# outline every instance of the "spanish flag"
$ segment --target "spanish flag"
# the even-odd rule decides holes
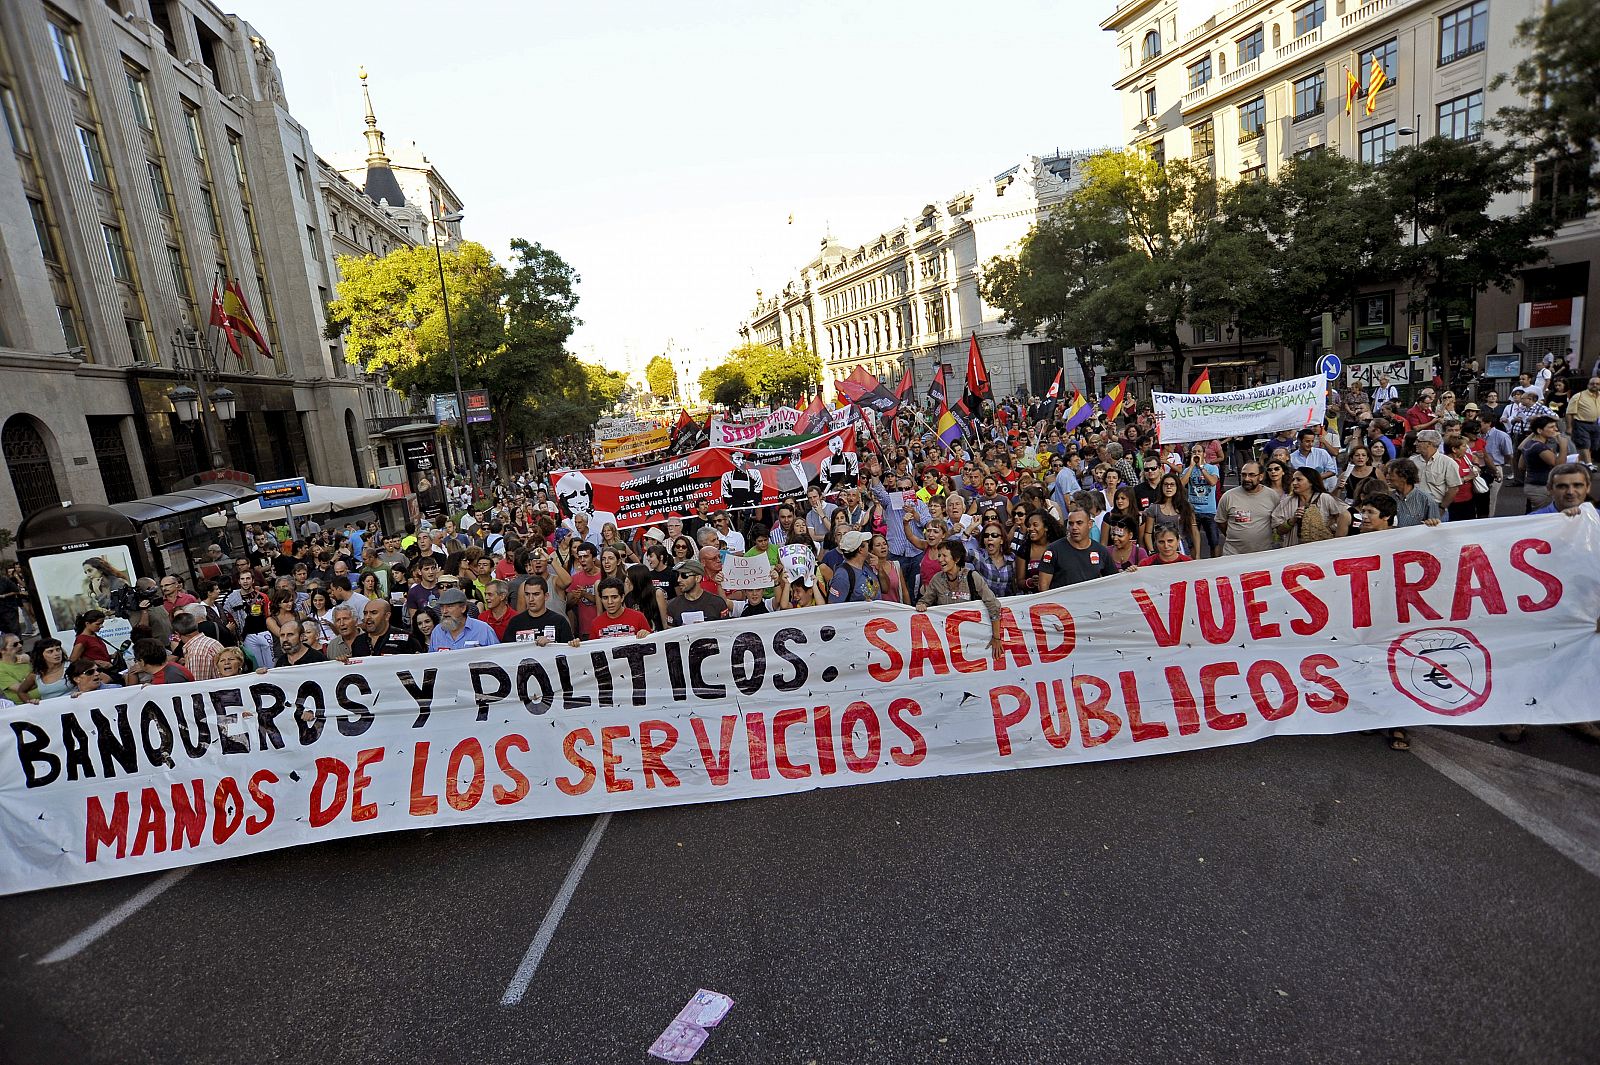
[[[1099,409],[1104,412],[1108,420],[1113,420],[1118,416],[1126,398],[1127,379],[1126,377],[1105,396],[1100,400]]]
[[[1087,403],[1080,391],[1075,390],[1073,399],[1067,409],[1064,430],[1069,432],[1081,425],[1091,417],[1094,408]]]
[[[1211,384],[1209,378],[1209,370],[1207,367],[1194,382],[1190,390],[1190,394],[1195,395],[1208,395],[1212,394]]]
[[[230,348],[237,358],[243,359],[236,332],[227,312],[220,282],[214,281],[213,294],[209,324],[222,330]]]
[[[233,329],[252,340],[264,356],[271,357],[270,346],[256,325],[236,280],[230,280],[225,287],[223,295],[223,309]]]
[[[1389,82],[1380,60],[1375,55],[1369,75],[1369,86],[1366,103],[1366,114],[1371,115],[1375,111],[1378,92]]]
[[[1347,70],[1347,87],[1346,114],[1351,114],[1360,92],[1360,80],[1353,68]]]

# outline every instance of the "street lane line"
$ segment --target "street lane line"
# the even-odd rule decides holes
[[[1600,779],[1564,766],[1503,749],[1484,742],[1434,729],[1422,729],[1411,732],[1411,753],[1437,771],[1590,873],[1600,879],[1600,835],[1595,822],[1596,796],[1600,794]],[[1540,813],[1535,806],[1557,780],[1572,808],[1563,812],[1566,826]],[[1523,798],[1489,779],[1485,772],[1494,772],[1501,780],[1527,792]]]
[[[39,960],[37,965],[48,965],[67,960],[77,955],[193,871],[195,867],[185,867],[167,872],[94,923]]]
[[[538,929],[527,951],[500,1000],[501,1006],[513,1006],[519,1004],[532,980],[589,863],[597,849],[611,816],[610,812],[599,815],[584,841],[568,873]]]

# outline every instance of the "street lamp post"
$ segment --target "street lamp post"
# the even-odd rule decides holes
[[[476,484],[475,467],[468,423],[468,417],[460,375],[458,358],[454,348],[452,326],[445,275],[442,262],[442,242],[449,236],[444,224],[460,221],[464,216],[463,211],[441,213],[436,220],[434,239],[447,337],[447,344],[453,372],[457,404],[458,424],[461,430],[469,484]]]
[[[194,388],[182,383],[167,392],[178,421],[185,426],[199,424],[203,441],[213,470],[222,468],[224,463],[220,425],[214,434],[211,419],[213,414],[221,424],[231,423],[236,414],[236,395],[224,385],[209,392],[208,376],[216,370],[210,364],[195,332],[180,330],[173,340],[176,348],[190,350],[195,356],[192,366]]]

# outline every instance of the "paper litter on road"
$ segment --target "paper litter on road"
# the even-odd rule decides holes
[[[650,1047],[648,1053],[663,1060],[675,1062],[690,1062],[709,1037],[709,1029],[718,1025],[732,1007],[733,1000],[725,995],[700,988]]]

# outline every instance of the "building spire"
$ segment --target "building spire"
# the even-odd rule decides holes
[[[365,119],[366,131],[364,135],[367,141],[368,153],[367,162],[369,167],[376,165],[387,167],[390,163],[385,151],[384,135],[378,127],[367,83],[368,75],[363,65],[359,70],[359,74],[365,106]]]
[[[367,143],[367,168],[364,189],[371,201],[393,207],[406,207],[405,197],[391,168],[391,162],[385,151],[384,135],[378,127],[367,84],[368,75],[363,65],[359,70],[365,107],[365,136]]]

